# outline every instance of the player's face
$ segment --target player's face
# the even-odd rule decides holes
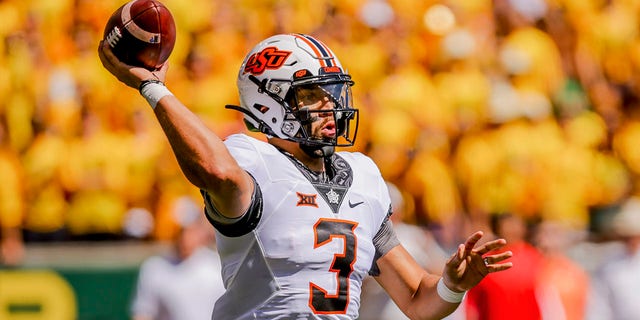
[[[311,119],[309,132],[312,138],[323,140],[330,140],[336,138],[336,127],[333,109],[336,107],[330,95],[319,86],[315,85],[302,88],[298,88],[296,92],[297,105],[298,109],[306,108],[311,112],[310,115]]]

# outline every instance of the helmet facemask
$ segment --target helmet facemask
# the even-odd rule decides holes
[[[353,108],[352,101],[351,87],[353,83],[349,75],[343,74],[330,75],[302,78],[293,81],[286,99],[290,108],[283,125],[287,126],[287,122],[294,121],[298,124],[299,130],[290,140],[298,142],[306,149],[319,149],[323,147],[345,147],[354,145],[357,132],[359,118],[358,110]],[[334,132],[330,135],[326,130]],[[320,156],[328,156],[324,154]]]

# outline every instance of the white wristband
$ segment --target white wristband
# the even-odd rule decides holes
[[[441,298],[445,301],[449,302],[450,303],[460,303],[463,299],[467,291],[463,292],[455,292],[450,289],[444,284],[443,279],[441,277],[437,284],[437,292],[440,297]]]
[[[173,95],[169,90],[162,82],[156,81],[146,81],[141,84],[140,89],[140,93],[147,101],[151,105],[152,109],[156,109],[155,108],[160,99],[168,95]]]

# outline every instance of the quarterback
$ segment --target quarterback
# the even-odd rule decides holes
[[[492,250],[504,247],[505,241],[500,239],[478,244],[483,235],[481,230],[471,235],[448,260],[441,275],[431,274],[421,268],[396,239],[389,217],[392,213],[387,187],[377,167],[370,158],[360,153],[336,151],[336,147],[352,146],[357,134],[359,111],[352,105],[351,88],[354,82],[330,49],[316,38],[302,34],[279,34],[263,40],[248,53],[239,70],[237,81],[240,105],[226,107],[242,112],[248,129],[264,133],[266,142],[240,133],[222,139],[205,126],[164,84],[167,65],[154,72],[124,64],[114,56],[107,45],[101,44],[98,50],[103,66],[124,84],[138,90],[151,106],[187,179],[202,191],[206,218],[218,230],[217,245],[222,261],[226,293],[215,303],[212,318],[218,320],[235,319],[357,319],[362,281],[368,275],[373,275],[403,312],[412,319],[439,319],[455,311],[467,290],[478,284],[488,273],[509,269],[511,252],[492,254]]]

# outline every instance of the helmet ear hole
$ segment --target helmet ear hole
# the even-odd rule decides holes
[[[257,103],[253,105],[253,109],[254,108],[260,112],[260,113],[264,114],[268,112],[270,108],[267,106],[261,104],[257,104]]]

